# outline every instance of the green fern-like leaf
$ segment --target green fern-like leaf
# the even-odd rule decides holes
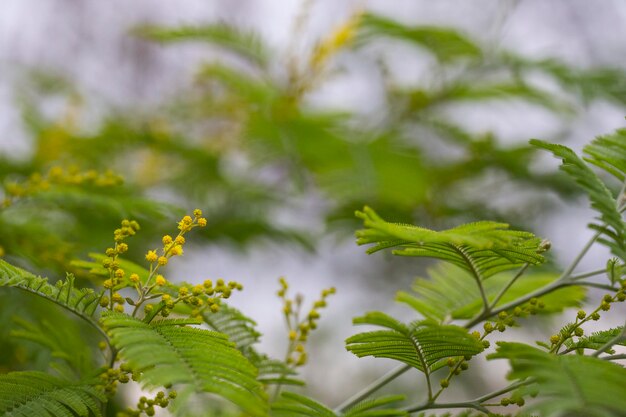
[[[509,359],[512,369],[507,378],[522,380],[533,377],[539,393],[536,403],[530,406],[528,413],[538,409],[543,417],[571,415],[594,417],[622,417],[626,408],[626,397],[622,394],[626,384],[626,369],[618,365],[593,357],[578,355],[559,355],[551,354],[528,345],[519,343],[499,342],[496,353],[489,355],[488,359]]]
[[[479,47],[466,37],[462,35],[457,31],[451,29],[429,26],[407,26],[393,20],[380,16],[370,14],[366,14],[362,19],[361,28],[358,38],[364,40],[373,37],[384,36],[406,41],[417,45],[427,50],[436,56],[439,61],[444,62],[449,62],[461,58],[476,58],[481,55],[481,51]]]
[[[141,382],[148,387],[156,387],[171,384],[184,384],[189,389],[199,392],[215,393],[229,400],[254,416],[267,416],[267,400],[261,384],[256,380],[257,370],[236,348],[226,335],[216,332],[181,325],[189,321],[163,320],[149,324],[124,314],[107,312],[103,315],[102,322],[110,335],[112,344],[120,351],[121,357],[133,367],[142,372]]]
[[[618,327],[610,329],[595,332],[588,336],[580,337],[575,341],[571,339],[566,340],[565,344],[567,348],[567,352],[585,349],[591,349],[596,350],[602,347],[607,343],[619,335],[620,335],[623,329],[622,327]],[[626,341],[620,341],[614,344],[619,345],[626,346]]]
[[[144,38],[163,43],[168,43],[198,41],[209,43],[226,49],[257,64],[264,65],[267,61],[267,52],[259,36],[253,33],[241,31],[240,29],[226,24],[212,24],[214,25],[190,26],[185,26],[174,28],[170,28],[148,25],[150,26],[141,26],[135,29],[135,34]]]
[[[16,324],[16,328],[10,332],[10,337],[17,339],[27,340],[40,346],[49,351],[55,362],[50,364],[58,371],[69,376],[86,375],[98,366],[92,351],[92,346],[85,342],[85,332],[87,328],[79,326],[77,322],[68,317],[63,321],[50,321],[45,319],[36,321],[31,321],[17,316],[12,318]]]
[[[259,353],[253,346],[259,341],[260,334],[255,328],[256,322],[243,314],[238,310],[227,305],[221,305],[218,312],[205,312],[203,315],[203,321],[212,329],[216,331],[227,335],[229,338],[249,361],[258,369],[258,380],[264,384],[297,385],[304,385],[304,382],[295,378],[296,372],[282,361],[271,359],[267,355]]]
[[[92,317],[98,305],[97,301],[101,296],[90,289],[76,289],[74,286],[74,277],[69,275],[66,281],[59,281],[54,285],[49,284],[46,278],[36,276],[20,268],[14,266],[0,259],[0,286],[13,287],[31,293],[49,300],[84,319],[95,327],[99,328],[97,323]]]
[[[358,245],[376,244],[366,252],[371,253],[387,248],[400,247],[392,252],[397,255],[436,258],[453,264],[468,271],[477,279],[486,279],[502,271],[519,267],[525,264],[539,264],[543,262],[541,240],[528,232],[510,230],[508,224],[487,221],[467,224],[439,232],[416,226],[390,223],[382,219],[368,206],[361,211],[357,211],[356,216],[363,219],[365,228],[356,232]]]
[[[353,319],[354,324],[366,324],[379,326],[388,329],[362,333],[352,336],[346,340],[346,349],[359,357],[370,356],[397,360],[428,374],[444,365],[442,359],[470,355],[475,355],[483,351],[483,346],[480,341],[468,334],[466,329],[452,325],[441,325],[428,321],[416,322],[406,325],[381,312],[370,312],[364,316]]]
[[[245,315],[235,308],[225,305],[221,305],[218,312],[207,312],[203,314],[203,321],[212,329],[221,333],[228,335],[230,340],[236,345],[238,349],[244,351],[259,341],[260,334],[255,328],[256,322]]]
[[[429,278],[418,278],[413,285],[413,293],[402,291],[398,292],[396,300],[406,304],[421,314],[426,318],[441,321],[447,318],[458,319],[470,319],[480,312],[483,307],[479,290],[470,278],[467,271],[449,264],[442,263],[427,270]],[[545,305],[543,309],[537,311],[542,314],[547,314],[559,312],[566,308],[580,306],[584,299],[586,292],[584,287],[571,286],[562,288],[545,295],[541,298]],[[537,289],[548,285],[556,279],[557,275],[546,273],[526,274],[512,285],[498,303],[497,307],[519,298]],[[510,281],[513,276],[509,273],[503,273],[486,280],[483,285],[487,298],[491,302]]]
[[[594,140],[584,148],[585,160],[601,168],[615,176],[618,180],[622,182],[626,181],[626,129],[619,129],[614,134],[599,137]]]
[[[530,140],[531,144],[549,151],[562,160],[560,168],[570,176],[587,192],[593,208],[600,213],[599,219],[605,224],[589,224],[590,227],[602,233],[604,237],[597,240],[612,248],[612,252],[623,260],[626,259],[626,225],[618,209],[618,204],[610,191],[594,172],[575,152],[563,145],[553,144],[537,140]],[[609,148],[601,146],[600,142],[593,142],[597,145],[593,147],[592,158],[596,164],[605,165],[612,163],[601,159],[600,150],[608,152]]]
[[[101,402],[107,401],[105,395],[89,383],[63,380],[41,372],[28,371],[26,372],[16,372],[0,375],[0,415],[7,417],[45,416],[54,417],[77,417],[101,416]]]

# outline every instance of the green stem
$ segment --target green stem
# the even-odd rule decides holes
[[[410,408],[405,410],[409,413],[414,413],[426,410],[435,409],[441,409],[464,408],[471,408],[482,412],[488,415],[490,411],[485,407],[477,403],[473,402],[456,402],[454,403],[427,403]]]
[[[369,396],[373,393],[412,368],[411,366],[403,365],[395,368],[373,382],[335,408],[335,412],[343,412]]]
[[[490,310],[494,309],[499,301],[516,281],[519,278],[523,275],[526,270],[530,265],[531,264],[527,263],[522,266],[522,267],[518,272],[507,284],[500,292],[495,298],[492,302],[489,308],[489,310]]]
[[[571,281],[576,281],[582,279],[591,277],[602,274],[607,272],[606,268],[596,270],[587,272],[576,275],[572,275],[570,278]]]
[[[499,390],[494,391],[488,394],[482,396],[475,399],[474,402],[482,403],[496,397],[514,390],[520,387],[533,383],[535,381],[532,379],[526,379],[528,380],[520,381],[516,382],[506,387]]]
[[[592,237],[574,259],[567,269],[563,273],[561,276],[564,279],[570,279],[571,274],[595,242],[597,239],[603,232],[602,230],[598,230]]]
[[[483,406],[484,402],[496,397],[514,390],[515,389],[529,384],[533,382],[532,378],[527,380],[516,382],[506,387],[481,396],[469,401],[450,403],[435,403],[429,402],[414,406],[407,407],[406,411],[410,413],[415,413],[421,411],[432,409],[463,408],[472,408],[483,412],[489,414],[489,410]]]
[[[492,310],[487,314],[482,313],[467,323],[464,327],[468,328],[468,329],[473,327],[477,324],[490,317],[494,316],[503,311],[509,310],[527,302],[531,299],[540,297],[557,289],[567,285],[560,279],[559,279],[526,295]]]
[[[621,360],[626,359],[626,354],[617,354],[615,355],[605,356],[599,359],[608,360]]]
[[[607,284],[596,283],[587,281],[579,281],[577,282],[568,282],[564,283],[564,286],[583,286],[590,287],[607,290],[614,292],[618,290],[619,289]]]

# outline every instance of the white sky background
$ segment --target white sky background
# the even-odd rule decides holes
[[[211,58],[211,50],[197,45],[175,45],[160,47],[127,36],[127,31],[135,25],[146,22],[171,25],[226,21],[259,31],[274,49],[284,52],[290,41],[294,18],[300,7],[301,1],[279,0],[133,0],[3,0],[0,4],[0,152],[18,157],[29,153],[29,139],[21,125],[19,109],[15,104],[17,87],[28,69],[35,68],[66,75],[88,99],[87,127],[114,106],[137,108],[154,106],[189,83],[199,62]],[[217,248],[189,249],[179,268],[180,276],[188,279],[202,270],[214,277],[242,280],[247,290],[233,298],[233,304],[258,320],[264,336],[263,348],[282,357],[284,348],[270,341],[285,338],[278,299],[274,295],[277,276],[285,275],[295,288],[305,293],[308,300],[314,300],[322,288],[335,284],[339,293],[330,300],[330,308],[322,313],[319,340],[324,340],[324,346],[311,347],[311,366],[304,372],[319,398],[333,406],[347,395],[340,387],[363,385],[390,366],[386,361],[357,360],[343,350],[343,339],[351,334],[350,317],[374,309],[407,313],[392,303],[393,294],[402,283],[411,283],[412,277],[396,280],[391,289],[382,276],[376,293],[372,294],[372,284],[359,285],[359,275],[367,275],[371,267],[387,261],[384,256],[368,257],[350,241],[338,244],[330,237],[314,258],[295,249],[259,246],[238,254]],[[411,24],[455,25],[489,46],[509,48],[532,57],[556,57],[578,66],[607,65],[626,67],[626,0],[549,0],[500,1],[477,0],[371,0],[314,0],[309,23],[304,29],[304,43],[310,43],[342,23],[359,7],[365,7]],[[505,106],[494,115],[493,109],[465,109],[460,118],[474,130],[491,130],[520,141],[533,137],[548,139],[556,124],[543,113]],[[317,105],[344,107],[368,115],[382,106],[380,92],[372,88],[372,72],[347,61],[348,73],[329,83],[310,99]],[[554,217],[538,222],[538,228],[553,242],[560,260],[567,263],[568,253],[582,247],[590,232],[566,225],[586,223],[594,215],[584,207],[564,207]],[[625,110],[600,102],[585,109],[580,118],[572,122],[570,144],[577,148],[593,137],[624,125]],[[406,57],[401,49],[386,51],[398,72],[407,83],[419,78],[425,63]],[[584,261],[581,270],[597,268],[594,258],[605,254],[593,251]],[[556,169],[557,162],[547,158]]]

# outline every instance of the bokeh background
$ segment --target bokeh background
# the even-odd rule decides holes
[[[489,1],[341,1],[313,0],[146,1],[4,0],[0,9],[0,173],[5,195],[16,202],[0,211],[0,244],[6,260],[53,277],[63,277],[73,261],[104,250],[119,219],[131,216],[145,227],[130,252],[138,260],[145,248],[157,247],[162,233],[173,230],[182,211],[202,207],[209,221],[209,229],[191,240],[184,257],[171,265],[168,279],[200,282],[207,278],[238,279],[246,288],[231,304],[258,321],[262,350],[282,358],[287,340],[279,299],[275,295],[278,277],[286,276],[293,290],[312,302],[323,288],[337,287],[311,341],[309,365],[302,371],[310,393],[332,406],[391,367],[386,361],[357,359],[343,350],[343,340],[352,333],[351,317],[376,308],[410,320],[416,313],[393,303],[394,294],[425,274],[426,262],[380,255],[369,256],[354,244],[353,233],[360,226],[352,214],[366,203],[390,219],[439,229],[477,219],[504,220],[552,240],[554,265],[565,264],[591,234],[583,227],[593,216],[585,200],[556,170],[557,162],[526,147],[529,138],[540,138],[580,149],[588,140],[624,125],[626,98],[626,3],[620,1],[549,0]],[[42,193],[32,176],[57,166],[69,171],[108,170],[124,178],[124,184],[67,184]],[[457,388],[458,395],[478,395],[505,373],[493,367],[471,376],[474,383]],[[606,253],[599,248],[582,261],[581,270],[596,269]],[[404,376],[395,387],[410,393],[421,390],[417,376]],[[544,328],[531,329],[529,337],[542,338]],[[11,186],[27,183],[33,187],[14,193]]]

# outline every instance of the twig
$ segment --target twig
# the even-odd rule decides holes
[[[407,365],[402,365],[390,371],[370,384],[335,408],[335,412],[343,412],[364,399],[391,381],[408,371],[411,367]]]
[[[522,267],[518,272],[507,284],[499,293],[492,302],[489,308],[489,310],[491,310],[496,307],[497,304],[504,295],[516,281],[519,278],[523,275],[526,270],[530,265],[531,264],[527,263],[522,266]]]

